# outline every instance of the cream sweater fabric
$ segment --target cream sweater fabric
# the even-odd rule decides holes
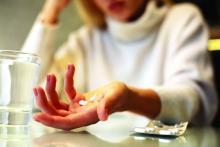
[[[212,120],[216,112],[217,106],[217,98],[213,87],[212,74],[212,70],[207,50],[208,30],[198,9],[189,3],[177,5],[171,8],[165,7],[157,8],[152,0],[147,8],[143,16],[134,22],[124,23],[115,21],[111,18],[107,18],[108,29],[102,30],[85,26],[80,29],[76,32],[71,33],[66,43],[56,53],[53,57],[52,40],[56,27],[51,27],[45,26],[38,20],[34,25],[24,45],[22,50],[26,52],[38,53],[42,58],[42,69],[43,77],[50,68],[59,75],[62,75],[67,63],[71,62],[75,63],[77,67],[76,78],[76,86],[79,91],[85,91],[94,89],[106,84],[114,80],[118,80],[130,85],[142,88],[151,88],[155,90],[160,97],[162,104],[162,108],[159,115],[156,119],[167,121],[190,121],[196,124],[209,124]],[[124,111],[123,113],[113,114],[108,121],[89,126],[87,129],[94,134],[98,132],[109,131],[108,129],[117,129],[122,127],[129,128],[136,126],[144,126],[149,121],[144,117],[132,114]]]

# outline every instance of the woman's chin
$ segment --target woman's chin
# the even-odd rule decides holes
[[[118,21],[125,22],[129,20],[129,16],[127,15],[112,15],[111,17],[116,20]]]

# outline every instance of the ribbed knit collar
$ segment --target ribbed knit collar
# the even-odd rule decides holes
[[[144,13],[140,18],[135,21],[129,22],[122,22],[112,19],[114,18],[108,17],[107,18],[107,24],[108,28],[107,28],[111,35],[117,40],[125,42],[129,41],[133,41],[138,40],[144,37],[147,37],[148,34],[158,26],[163,19],[165,15],[167,12],[167,6],[159,7],[156,6],[156,2],[153,0],[151,1],[150,1],[146,8]]]

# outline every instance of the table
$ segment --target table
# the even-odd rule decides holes
[[[8,139],[4,138],[0,138],[0,147],[134,147],[148,147],[146,146],[153,147],[220,147],[220,129],[216,128],[208,127],[189,127],[184,135],[177,138],[160,138],[154,137],[154,138],[144,135],[129,133],[119,137],[121,139],[115,139],[115,135],[118,135],[116,131],[109,132],[109,136],[108,139],[103,140],[81,129],[73,131],[64,131],[47,127],[35,122],[32,123],[30,130],[30,135],[27,135],[27,137],[19,139],[19,136],[14,138]]]

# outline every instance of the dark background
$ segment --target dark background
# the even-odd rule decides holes
[[[195,4],[200,7],[200,8],[202,11],[204,16],[210,25],[213,26],[220,25],[220,0],[173,0],[173,1],[178,3],[181,2],[191,2]]]

